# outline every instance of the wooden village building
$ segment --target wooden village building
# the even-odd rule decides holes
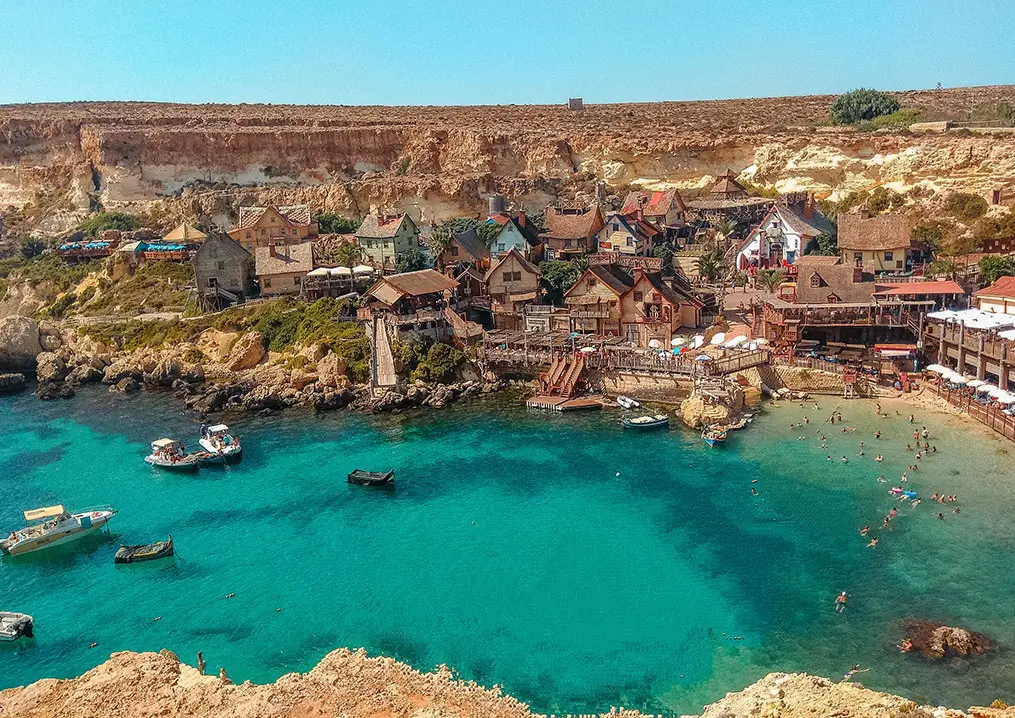
[[[255,271],[260,289],[261,296],[265,297],[302,294],[305,277],[314,269],[313,242],[304,242],[296,244],[273,244],[255,248]]]
[[[793,266],[797,258],[803,256],[812,242],[821,234],[836,235],[836,226],[816,209],[813,194],[801,193],[772,206],[758,225],[752,228],[738,248],[734,263],[739,270],[746,271],[773,268],[789,268]]]
[[[282,206],[249,206],[240,208],[237,225],[229,231],[229,236],[250,252],[259,247],[266,247],[270,244],[296,244],[311,240],[319,234],[316,222],[312,221],[310,206],[305,204]]]
[[[520,329],[523,325],[523,319],[526,308],[540,302],[540,279],[538,269],[521,254],[516,248],[512,247],[509,251],[499,257],[493,264],[485,277],[486,291],[490,301],[495,327],[499,329]]]
[[[358,319],[370,322],[375,328],[380,320],[400,334],[426,335],[438,340],[448,340],[452,335],[450,315],[457,317],[451,309],[451,303],[458,285],[456,281],[433,269],[425,269],[416,271],[383,276],[364,293],[365,304],[357,312]]]
[[[480,238],[475,228],[471,228],[465,231],[453,234],[447,246],[436,258],[436,267],[441,268],[458,268],[466,266],[473,266],[485,271],[489,265],[491,254],[489,249]]]
[[[751,226],[759,223],[775,200],[750,195],[746,188],[738,181],[735,173],[728,169],[724,174],[719,177],[706,193],[685,201],[685,205],[697,223],[714,224],[720,220],[728,220],[738,224]]]
[[[376,267],[393,269],[398,257],[407,252],[420,250],[420,230],[409,214],[379,210],[366,216],[355,234],[357,242],[365,259]]]
[[[238,243],[226,234],[214,234],[206,237],[191,260],[194,270],[196,287],[200,303],[203,309],[220,309],[226,306],[242,302],[258,293],[254,279],[255,269],[253,256]]]
[[[681,293],[665,282],[659,273],[638,269],[628,270],[616,264],[596,264],[589,267],[572,287],[565,292],[564,301],[569,310],[572,330],[579,333],[619,337],[641,347],[669,346],[673,335],[683,327],[694,328],[699,324],[702,305],[699,300]]]
[[[538,230],[530,223],[524,212],[518,212],[513,216],[503,213],[493,215],[487,221],[500,225],[500,230],[495,236],[490,248],[492,256],[498,256],[514,249],[531,261],[538,262],[542,260],[542,247],[543,243],[539,236]]]
[[[626,216],[644,220],[659,228],[670,238],[678,230],[685,225],[687,208],[676,188],[663,191],[630,191],[622,204],[621,214]]]
[[[911,241],[908,220],[905,214],[872,215],[865,207],[838,216],[838,248],[843,262],[855,265],[875,274],[903,274],[913,271],[916,265],[929,259],[927,249]]]
[[[663,236],[661,230],[647,221],[636,216],[628,216],[618,212],[606,217],[604,224],[597,234],[597,243],[599,252],[643,257],[652,256],[655,238]]]
[[[548,261],[573,259],[597,251],[597,236],[605,223],[601,209],[597,206],[588,207],[571,203],[559,202],[546,208],[544,219],[545,231],[538,235],[543,244],[543,259]]]

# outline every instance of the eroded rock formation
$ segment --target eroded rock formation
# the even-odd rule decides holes
[[[868,132],[822,126],[834,97],[816,96],[723,101],[590,105],[581,113],[559,106],[439,107],[374,107],[77,103],[0,106],[0,206],[47,205],[42,227],[54,231],[69,225],[97,199],[107,208],[147,209],[171,222],[193,214],[225,225],[234,220],[237,206],[258,202],[309,202],[317,209],[361,214],[378,205],[399,207],[428,219],[482,211],[484,198],[497,190],[524,207],[539,209],[559,194],[594,191],[594,178],[612,186],[632,184],[696,186],[730,168],[785,191],[810,188],[828,193],[885,184],[894,188],[963,189],[982,193],[1015,181],[1015,134]],[[1002,86],[896,93],[905,106],[959,118],[974,104],[1015,98],[1015,86]]]

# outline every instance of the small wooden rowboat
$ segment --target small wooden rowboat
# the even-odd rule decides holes
[[[652,416],[644,416],[632,418],[626,418],[622,419],[623,428],[640,429],[663,428],[669,426],[669,417],[662,414]]]
[[[348,474],[347,482],[353,484],[367,486],[380,486],[394,484],[394,469],[387,472],[374,472],[359,470],[358,469]]]
[[[118,564],[126,564],[157,560],[168,557],[174,556],[174,546],[171,534],[167,541],[154,543],[146,545],[139,545],[133,546],[121,545],[115,555],[114,562]]]

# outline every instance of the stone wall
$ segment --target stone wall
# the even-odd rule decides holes
[[[644,373],[608,371],[591,371],[588,377],[590,383],[593,388],[611,395],[625,395],[637,399],[677,403],[690,396],[693,386],[692,379],[684,377],[676,377]]]

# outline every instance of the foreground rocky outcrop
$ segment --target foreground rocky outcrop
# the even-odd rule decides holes
[[[905,623],[906,637],[911,644],[913,652],[918,652],[927,658],[936,660],[951,656],[967,656],[987,653],[992,647],[990,639],[985,635],[965,628],[949,626],[941,623],[924,620],[910,620]]]
[[[424,674],[392,659],[368,657],[365,652],[340,649],[328,654],[309,674],[286,674],[270,685],[232,684],[181,663],[172,653],[113,653],[109,660],[77,678],[66,680],[44,679],[28,686],[0,691],[0,716],[24,718],[90,718],[99,714],[116,718],[224,718],[302,718],[312,716],[341,716],[345,718],[530,718],[534,715],[526,705],[498,690],[455,679],[447,668]],[[968,711],[918,706],[902,697],[873,691],[852,683],[838,683],[805,674],[771,674],[742,691],[730,694],[705,708],[701,718],[812,718],[830,716],[871,718],[1015,718],[1015,709],[973,708]],[[641,713],[615,708],[609,715],[615,718],[637,718]]]

